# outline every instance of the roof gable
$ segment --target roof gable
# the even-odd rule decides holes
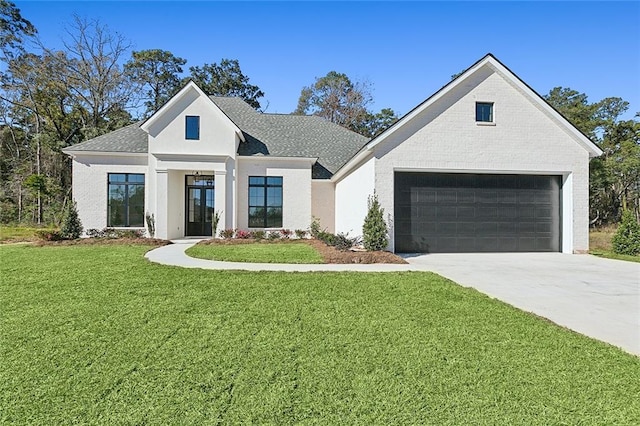
[[[395,136],[401,136],[404,132],[411,131],[413,124],[419,117],[424,116],[430,112],[437,114],[442,107],[442,102],[449,94],[459,90],[464,90],[465,86],[473,85],[482,80],[487,76],[494,73],[499,75],[559,126],[578,144],[589,153],[590,158],[601,155],[602,151],[585,135],[557,111],[536,92],[490,53],[481,59],[420,104],[406,114],[393,125],[375,137],[337,172],[334,178],[339,179],[348,174],[373,155],[374,151],[378,150]]]
[[[190,80],[183,88],[150,117],[140,125],[141,129],[154,136],[160,133],[171,119],[175,117],[177,108],[178,113],[183,109],[185,104],[188,104],[194,101],[199,97],[207,99],[212,114],[225,121],[232,127],[235,133],[239,136],[241,140],[244,140],[242,132],[234,122],[199,88],[196,83]]]

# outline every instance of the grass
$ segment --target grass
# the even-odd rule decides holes
[[[313,264],[323,263],[322,257],[316,249],[305,243],[290,242],[284,243],[266,243],[242,244],[199,244],[192,247],[185,252],[190,256],[203,259],[236,262],[265,263],[280,263]]]
[[[45,229],[53,229],[55,228],[24,226],[20,225],[16,226],[12,225],[0,225],[0,242],[7,243],[11,242],[32,241],[36,240],[35,233],[37,231]]]
[[[633,256],[629,255],[618,254],[613,251],[611,241],[616,231],[616,227],[606,227],[594,230],[590,230],[589,237],[590,248],[589,253],[596,256],[618,260],[636,262],[640,263],[640,255]]]
[[[640,359],[613,347],[571,332],[430,273],[303,273],[207,271],[155,265],[142,259],[145,246],[13,246],[0,246],[0,423],[67,424],[217,424],[221,423],[318,424],[640,424]]]

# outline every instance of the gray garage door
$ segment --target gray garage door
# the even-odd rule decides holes
[[[394,236],[396,252],[446,253],[451,252],[517,252],[560,251],[561,233],[560,176],[421,173],[395,172]]]

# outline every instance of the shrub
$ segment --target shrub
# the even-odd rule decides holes
[[[212,220],[212,235],[214,236],[216,235],[221,216],[221,212],[217,210],[216,209],[213,213]]]
[[[80,237],[83,231],[82,225],[78,215],[76,202],[71,200],[68,204],[64,214],[60,231],[60,233],[64,239],[76,239]]]
[[[293,232],[291,230],[287,229],[283,229],[280,231],[282,239],[288,239],[292,236]]]
[[[235,234],[235,238],[240,239],[248,239],[252,237],[252,233],[250,231],[242,230],[236,230]]]
[[[296,238],[301,239],[306,238],[306,237],[308,233],[306,230],[297,229],[294,231]]]
[[[150,237],[153,238],[155,235],[155,218],[153,212],[152,214],[146,213],[145,217],[148,231]],[[214,234],[215,236],[215,231]]]
[[[359,237],[349,237],[347,233],[339,233],[333,237],[333,246],[337,249],[341,251],[346,251],[358,244],[360,240]]]
[[[330,246],[334,246],[336,235],[333,234],[325,231],[319,231],[321,232],[317,233],[315,238],[321,241]]]
[[[376,193],[368,198],[368,211],[363,224],[363,243],[366,250],[373,251],[385,250],[388,245],[388,230],[386,222],[384,220],[384,209],[380,206]]]
[[[312,238],[321,239],[317,236],[323,231],[320,225],[319,219],[315,217],[313,217],[313,219],[310,225],[309,230],[310,234]]]
[[[130,238],[135,239],[144,237],[144,230],[140,229],[116,229],[107,227],[101,230],[95,229],[89,229],[86,231],[86,235],[91,238],[103,238],[107,239]]]
[[[253,238],[257,240],[261,240],[265,239],[266,235],[265,231],[261,230],[255,230],[257,231],[253,231],[252,234]]]
[[[613,251],[618,254],[635,255],[640,254],[640,225],[630,210],[627,210],[623,212],[621,223],[612,239],[612,243]]]
[[[272,240],[277,240],[282,238],[282,234],[279,231],[275,230],[274,231],[270,231],[268,234],[268,239],[274,241]]]
[[[224,239],[230,239],[234,237],[235,231],[234,229],[225,229],[220,231],[220,237]]]
[[[64,238],[61,233],[61,232],[53,230],[39,230],[34,233],[36,237],[42,240],[47,241],[57,241],[64,240]]]

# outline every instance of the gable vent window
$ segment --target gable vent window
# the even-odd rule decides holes
[[[493,103],[481,102],[476,102],[476,122],[483,123],[494,123]]]
[[[200,116],[186,116],[185,129],[185,138],[188,140],[200,140]]]

